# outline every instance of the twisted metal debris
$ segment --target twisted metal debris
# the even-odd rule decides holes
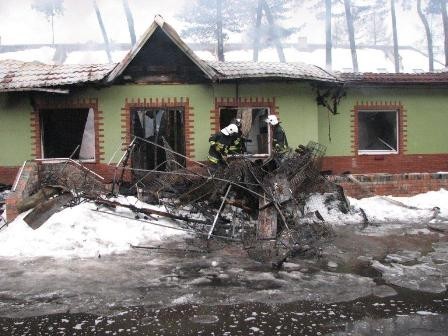
[[[342,189],[322,176],[320,172],[322,158],[325,152],[325,147],[315,142],[311,142],[282,157],[275,156],[265,161],[253,160],[246,156],[238,156],[228,159],[228,166],[210,167],[173,151],[164,139],[161,145],[142,138],[135,137],[124,158],[131,156],[136,147],[143,143],[149,144],[165,151],[167,160],[152,170],[132,169],[124,160],[118,164],[115,176],[123,176],[130,172],[133,182],[125,189],[121,188],[120,192],[129,193],[137,193],[140,199],[146,202],[163,205],[173,214],[204,219],[204,224],[185,221],[185,228],[191,229],[207,240],[217,236],[242,243],[250,256],[258,260],[269,261],[279,264],[290,256],[301,254],[318,255],[322,243],[332,236],[332,230],[323,220],[319,213],[304,213],[304,206],[310,194],[316,192],[334,193],[343,204],[348,208]],[[115,180],[114,184],[124,186],[124,180]],[[180,159],[187,161],[187,165],[183,166]]]

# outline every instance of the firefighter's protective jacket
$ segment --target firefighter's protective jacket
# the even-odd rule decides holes
[[[228,152],[229,155],[238,154],[242,154],[243,144],[243,142],[240,131],[238,133],[231,135],[231,141]]]
[[[276,124],[278,125],[273,126],[273,147],[274,151],[280,154],[283,154],[290,150],[289,149],[287,138],[285,133],[283,129],[280,125],[281,124]]]
[[[232,136],[227,136],[220,132],[213,135],[209,138],[210,146],[208,157],[209,161],[215,164],[225,164],[225,159],[229,152],[229,148],[231,144],[232,140]]]

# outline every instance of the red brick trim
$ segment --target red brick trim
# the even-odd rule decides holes
[[[104,122],[103,111],[98,110],[98,98],[93,98],[71,99],[56,97],[49,97],[45,98],[37,98],[35,102],[34,109],[31,113],[30,125],[32,130],[32,145],[35,158],[42,158],[41,128],[40,115],[40,110],[45,109],[75,109],[84,108],[88,109],[92,108],[94,112],[95,147],[95,162],[98,163],[104,161]]]
[[[279,109],[275,102],[275,97],[265,99],[264,97],[248,97],[240,98],[236,99],[235,97],[221,97],[219,98],[215,97],[215,104],[214,109],[210,111],[211,134],[219,133],[220,127],[219,123],[220,117],[220,108],[229,107],[233,108],[238,107],[249,107],[253,108],[258,107],[264,107],[269,108],[271,114],[279,115],[278,112]]]
[[[359,111],[369,111],[382,110],[398,111],[398,154],[390,154],[393,155],[402,155],[406,153],[407,149],[407,116],[406,111],[401,103],[401,102],[376,102],[370,101],[372,102],[357,102],[353,109],[351,111],[351,132],[350,136],[352,145],[351,146],[351,151],[354,156],[359,156],[358,152],[359,146],[358,136],[359,128],[359,123],[358,119]]]
[[[343,177],[335,176],[328,177],[343,187],[346,195],[357,198],[368,197],[373,194],[378,195],[409,196],[432,191],[436,191],[442,188],[448,188],[448,173],[406,173],[402,174],[382,174],[354,175],[355,179],[360,183],[356,183]]]
[[[395,174],[400,173],[435,173],[441,171],[448,171],[448,154],[414,154],[410,155],[371,155],[349,156],[340,156],[324,157],[322,170],[330,170],[335,174],[341,174],[345,172],[356,174],[385,173]]]
[[[12,167],[0,167],[0,183],[3,184],[7,185],[11,185],[13,184],[18,171],[20,168],[19,166],[16,166]]]
[[[164,107],[173,108],[183,108],[184,112],[185,138],[186,156],[190,158],[194,159],[195,153],[194,142],[195,138],[194,123],[194,108],[190,106],[189,99],[188,97],[182,97],[178,98],[174,97],[175,98],[156,98],[142,99],[126,98],[124,107],[121,110],[121,132],[122,140],[124,145],[122,150],[126,150],[127,145],[131,142],[131,109],[136,108],[166,108]]]

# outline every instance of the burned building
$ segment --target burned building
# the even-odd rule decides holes
[[[119,64],[91,65],[50,65],[12,61],[0,61],[0,183],[13,184],[16,174],[27,160],[71,157],[110,181],[120,160],[135,136],[172,149],[184,156],[176,161],[181,166],[189,166],[189,160],[206,161],[209,135],[218,131],[237,115],[249,119],[251,127],[248,131],[247,155],[255,159],[269,158],[271,135],[263,120],[267,114],[278,115],[292,148],[314,141],[328,148],[320,168],[330,174],[383,174],[368,179],[375,191],[403,194],[425,191],[415,182],[411,173],[426,174],[426,190],[440,188],[447,179],[436,173],[448,170],[448,143],[446,139],[448,74],[444,72],[411,74],[335,74],[315,66],[298,63],[204,62],[186,45],[171,26],[158,16],[138,43]],[[166,152],[157,147],[140,144],[130,158],[130,165],[136,169],[153,169],[166,161]],[[386,181],[391,189],[383,188]]]

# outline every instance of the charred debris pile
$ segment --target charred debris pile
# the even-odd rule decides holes
[[[315,142],[309,142],[307,146],[300,146],[295,150],[281,157],[273,157],[263,160],[256,160],[243,156],[236,156],[229,159],[226,166],[211,167],[189,159],[173,151],[164,140],[162,146],[144,139],[135,138],[117,167],[115,183],[113,191],[119,190],[124,193],[136,192],[140,200],[149,203],[164,205],[172,218],[180,219],[186,229],[194,231],[204,241],[216,240],[242,243],[250,256],[258,260],[280,263],[290,256],[300,254],[317,255],[323,242],[332,236],[331,226],[327,225],[317,211],[305,213],[305,204],[310,195],[317,193],[324,194],[338,204],[338,208],[343,212],[349,212],[349,205],[341,187],[325,178],[320,172],[322,158],[325,152],[325,147]],[[154,170],[133,169],[128,167],[132,152],[142,145],[154,146],[165,152],[165,160]],[[133,183],[125,187],[123,179],[126,174],[131,172]],[[137,211],[148,212],[142,209],[133,209]]]
[[[342,212],[349,212],[349,207],[342,188],[326,179],[320,172],[322,158],[326,147],[312,141],[283,156],[261,160],[240,156],[229,158],[226,166],[213,167],[195,161],[172,150],[165,141],[161,145],[136,136],[129,146],[126,152],[115,167],[115,175],[112,185],[106,188],[84,168],[71,171],[73,166],[62,163],[40,173],[40,191],[21,204],[21,211],[35,207],[24,219],[32,228],[38,228],[49,216],[63,207],[87,201],[96,203],[99,210],[114,214],[110,209],[126,206],[136,214],[134,219],[157,225],[157,218],[166,217],[176,220],[182,230],[195,233],[202,245],[206,247],[216,242],[220,244],[240,243],[250,256],[258,260],[271,262],[275,265],[279,265],[290,256],[299,255],[318,256],[321,245],[332,236],[332,229],[317,211],[306,213],[306,200],[314,193],[324,194],[334,202]],[[155,152],[161,151],[165,160],[153,169],[136,169],[132,163],[133,155],[141,146],[152,146]],[[120,203],[118,198],[114,198],[119,194],[136,195],[143,202],[165,206],[164,210],[156,210]]]

